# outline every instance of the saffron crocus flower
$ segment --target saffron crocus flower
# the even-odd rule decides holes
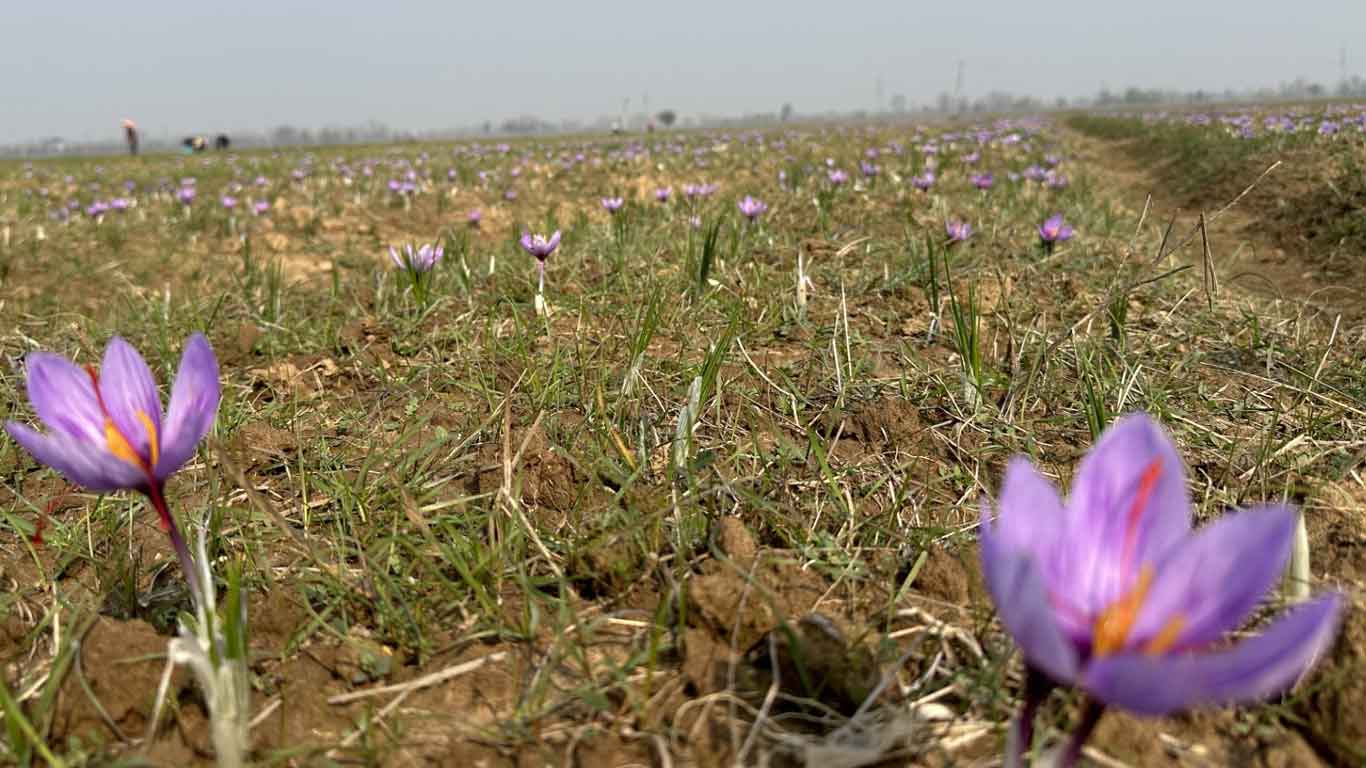
[[[543,296],[544,290],[545,259],[556,250],[561,240],[561,232],[557,230],[548,238],[539,234],[533,235],[527,232],[523,233],[520,240],[521,245],[525,251],[537,259],[538,269],[538,283],[537,296]]]
[[[840,186],[846,183],[849,179],[848,173],[840,169],[833,169],[827,172],[828,181],[834,186]]]
[[[237,198],[230,195],[223,195],[221,198],[221,203],[224,208],[229,211],[233,211],[236,207],[238,202]]]
[[[1143,413],[1116,421],[1082,460],[1067,502],[1027,460],[1016,457],[1008,466],[998,501],[982,505],[981,552],[983,573],[1002,622],[1023,652],[1027,670],[1026,697],[1019,721],[1014,725],[1007,765],[1016,765],[1029,744],[1036,708],[1054,685],[1078,687],[1090,697],[1082,719],[1059,764],[1071,766],[1106,706],[1146,715],[1163,715],[1195,707],[1250,701],[1276,694],[1292,685],[1330,647],[1340,610],[1340,596],[1331,593],[1293,609],[1259,635],[1229,646],[1220,641],[1244,622],[1281,576],[1290,554],[1297,513],[1286,505],[1267,505],[1228,514],[1196,532],[1191,531],[1191,505],[1182,461],[1166,433]]]
[[[253,203],[253,213],[257,216],[262,216],[268,213],[271,204],[266,200],[258,200]]]
[[[406,244],[401,252],[390,246],[389,251],[392,260],[399,268],[418,273],[425,273],[430,271],[441,261],[444,252],[442,246],[424,245],[415,249],[412,244]]]
[[[467,215],[467,223],[470,228],[477,229],[479,228],[482,220],[482,211],[477,208],[471,210]]]
[[[971,235],[973,230],[970,224],[964,221],[955,219],[947,220],[945,226],[947,235],[949,239],[949,244],[961,243],[967,240]]]
[[[615,215],[624,205],[624,200],[620,197],[605,197],[601,199],[601,206],[610,213],[609,214]]]
[[[758,217],[768,210],[767,204],[753,198],[752,196],[747,195],[744,199],[738,201],[737,205],[740,211],[751,223],[757,220]]]
[[[660,203],[667,203],[671,198],[673,191],[672,187],[662,187],[656,189],[654,193],[656,200]]]
[[[9,435],[38,461],[54,469],[74,484],[96,492],[135,490],[146,495],[158,513],[162,527],[170,537],[191,592],[200,600],[199,583],[186,545],[163,497],[165,481],[188,461],[213,424],[220,399],[218,364],[210,345],[201,334],[193,334],[186,343],[172,389],[169,408],[163,413],[156,382],[146,362],[130,344],[116,335],[107,345],[100,370],[80,367],[57,355],[37,351],[25,357],[26,385],[30,405],[48,432],[39,432],[19,422],[7,421],[4,426]]]
[[[935,181],[935,173],[931,170],[925,170],[922,174],[915,176],[911,179],[912,186],[916,189],[922,191],[928,191],[933,185]]]
[[[399,269],[404,270],[408,277],[416,300],[423,308],[428,307],[431,281],[431,272],[443,257],[443,246],[427,244],[416,248],[411,244],[406,244],[401,252],[390,245],[389,252],[391,259]]]
[[[971,184],[979,190],[988,190],[992,188],[994,184],[994,174],[989,173],[973,174],[970,177]]]
[[[189,206],[194,202],[197,193],[195,187],[191,186],[182,186],[177,193],[177,200],[185,206]]]
[[[872,178],[877,176],[880,170],[878,166],[870,162],[862,161],[860,164],[861,171],[865,178]]]
[[[1073,227],[1064,222],[1062,214],[1058,213],[1051,216],[1040,225],[1038,229],[1039,236],[1046,249],[1051,250],[1056,243],[1070,240],[1074,233]]]

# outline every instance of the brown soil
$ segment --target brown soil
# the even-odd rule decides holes
[[[1340,161],[1321,147],[1303,147],[1251,155],[1196,189],[1189,186],[1189,171],[1170,159],[1153,155],[1154,146],[1140,139],[1106,140],[1071,131],[1077,140],[1078,158],[1098,172],[1095,179],[1133,212],[1142,211],[1148,194],[1152,196],[1148,225],[1164,227],[1174,221],[1170,246],[1185,243],[1177,258],[1200,266],[1203,259],[1203,240],[1197,229],[1200,214],[1205,212],[1210,251],[1221,287],[1233,285],[1259,294],[1300,303],[1310,310],[1355,321],[1366,317],[1366,268],[1360,258],[1361,234],[1343,235],[1340,224],[1360,220],[1359,231],[1366,231],[1366,188],[1358,181],[1346,190],[1336,183]]]

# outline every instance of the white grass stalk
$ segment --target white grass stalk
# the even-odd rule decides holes
[[[688,401],[680,409],[673,447],[673,463],[676,471],[680,474],[686,470],[691,450],[692,437],[700,407],[700,397],[703,378],[699,376],[694,378],[689,389]]]
[[[195,596],[195,616],[181,615],[179,625],[179,634],[168,643],[168,661],[160,682],[147,738],[149,742],[155,733],[175,665],[188,666],[202,690],[208,707],[212,741],[217,765],[221,768],[239,768],[245,764],[245,757],[249,750],[250,700],[250,676],[244,647],[240,649],[241,656],[236,656],[225,632],[237,632],[245,639],[245,608],[240,616],[218,617],[215,592],[208,563],[205,527],[200,527],[195,563],[203,593]]]
[[[1310,548],[1304,515],[1301,513],[1297,518],[1293,541],[1290,565],[1290,577],[1289,590],[1290,598],[1297,603],[1309,599],[1311,574],[1310,563]]]

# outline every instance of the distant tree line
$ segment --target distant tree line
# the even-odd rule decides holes
[[[697,114],[684,117],[672,109],[626,116],[603,115],[590,123],[576,120],[551,121],[532,115],[522,115],[443,130],[422,132],[398,131],[375,119],[356,126],[330,126],[314,129],[284,124],[263,133],[230,133],[233,149],[381,143],[504,135],[509,136],[546,135],[589,131],[604,132],[618,126],[637,132],[648,126],[694,128],[737,128],[805,120],[865,119],[890,116],[929,117],[971,114],[1032,113],[1073,108],[1130,106],[1195,105],[1241,102],[1299,101],[1331,98],[1366,99],[1366,78],[1354,75],[1330,86],[1300,78],[1271,87],[1246,90],[1187,90],[1129,87],[1122,90],[1101,89],[1094,97],[1045,99],[995,90],[973,99],[941,92],[932,104],[912,106],[904,94],[893,94],[887,104],[871,111],[799,113],[791,103],[783,103],[777,111],[726,115]],[[75,143],[54,136],[0,147],[0,156],[15,157],[116,154],[124,152],[124,144],[113,126],[109,141]],[[143,152],[179,152],[183,136],[143,136]]]

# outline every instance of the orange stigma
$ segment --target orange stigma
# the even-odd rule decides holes
[[[139,408],[134,415],[142,424],[147,434],[150,457],[144,457],[138,453],[126,436],[120,431],[110,415],[101,392],[97,373],[92,366],[87,366],[87,372],[91,379],[99,406],[105,418],[104,429],[107,448],[115,457],[136,467],[151,476],[159,460],[159,435],[155,424],[149,414]]]

